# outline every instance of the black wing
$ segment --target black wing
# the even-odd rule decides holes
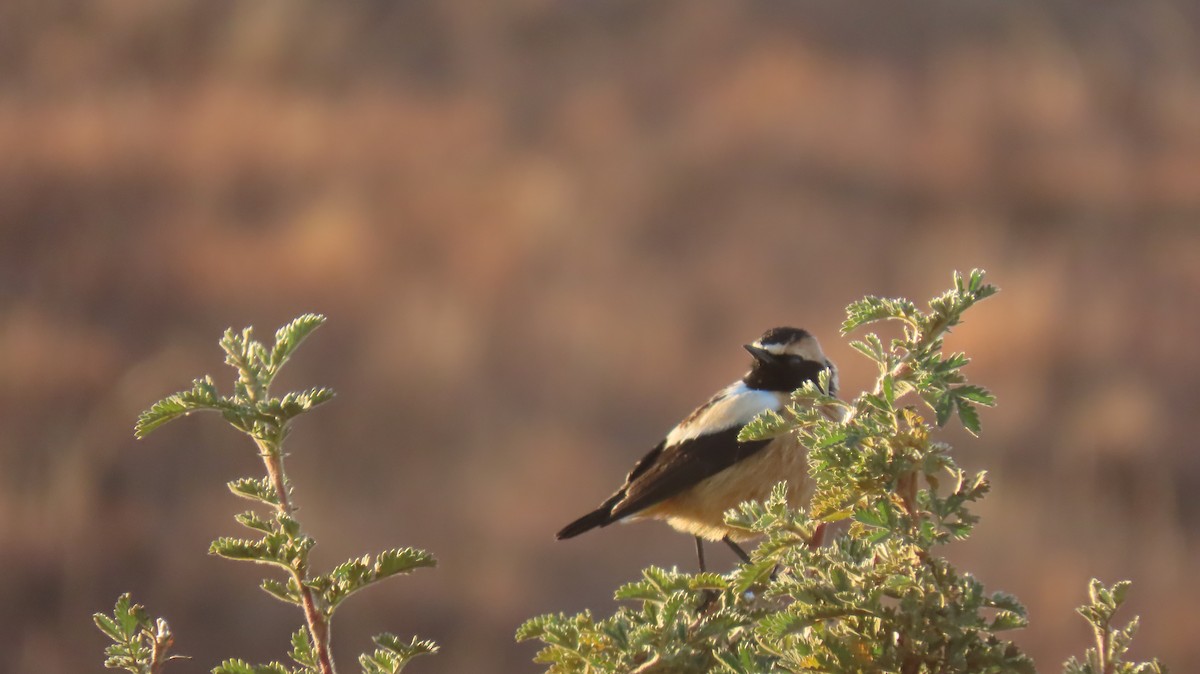
[[[614,521],[633,514],[675,495],[762,450],[771,440],[760,440],[741,443],[736,439],[742,426],[735,426],[719,432],[685,440],[669,447],[661,445],[645,457],[631,472],[626,484],[618,494],[623,497],[611,506],[609,521]]]
[[[662,442],[642,458],[628,475],[625,485],[597,508],[567,525],[555,535],[559,539],[571,538],[594,528],[605,526],[671,497],[763,449],[771,440],[763,440],[740,443],[736,439],[741,427],[737,426],[712,434],[690,439],[668,447]]]
[[[597,508],[567,525],[555,535],[559,539],[571,538],[594,528],[605,526],[671,497],[763,449],[771,441],[767,440],[739,443],[736,437],[744,424],[739,424],[720,431],[685,440],[669,446],[663,441],[639,460],[627,477],[624,485]],[[691,414],[677,428],[687,425],[721,402],[730,400],[722,391]]]

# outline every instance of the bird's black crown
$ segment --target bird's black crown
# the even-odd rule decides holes
[[[812,336],[806,330],[790,327],[776,327],[766,331],[758,340],[761,345],[778,344],[788,344]]]

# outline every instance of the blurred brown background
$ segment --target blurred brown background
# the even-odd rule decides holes
[[[206,556],[212,537],[242,533],[230,516],[246,508],[222,483],[261,470],[251,445],[214,417],[185,419],[135,443],[131,426],[140,409],[207,372],[230,381],[215,342],[224,327],[255,324],[264,336],[301,311],[324,311],[331,320],[300,352],[281,385],[336,387],[340,397],[299,424],[290,446],[302,521],[320,542],[314,557],[325,567],[362,552],[413,544],[435,552],[441,566],[359,595],[343,608],[333,634],[344,670],[378,630],[437,639],[445,652],[412,665],[413,672],[533,672],[534,645],[511,642],[520,621],[546,611],[612,610],[611,591],[648,564],[692,566],[692,541],[655,524],[615,527],[557,544],[551,533],[604,497],[677,418],[744,371],[742,344],[777,323],[809,327],[841,366],[848,396],[868,384],[871,373],[837,334],[844,305],[866,293],[924,298],[949,286],[951,270],[983,266],[1004,292],[974,310],[949,343],[975,357],[968,373],[1000,395],[979,440],[947,431],[966,467],[991,470],[995,487],[975,537],[951,553],[990,586],[1026,600],[1034,627],[1015,636],[1048,673],[1090,642],[1074,611],[1091,577],[1135,580],[1132,608],[1144,617],[1136,653],[1163,657],[1177,672],[1200,671],[1197,401],[1200,247],[1200,9],[1191,2],[649,3],[588,1],[515,3],[128,1],[85,4],[45,0],[0,4],[0,654],[0,670],[51,673],[99,671],[104,641],[89,620],[125,590],[173,623],[185,661],[171,671],[205,671],[223,658],[282,658],[299,613],[254,589],[261,569]]]

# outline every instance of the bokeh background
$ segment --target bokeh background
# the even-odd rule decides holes
[[[818,333],[852,396],[872,375],[837,332],[845,304],[867,293],[927,298],[949,286],[952,270],[983,266],[1004,292],[975,309],[948,344],[975,357],[968,373],[1000,395],[979,439],[948,429],[966,467],[990,469],[995,485],[975,537],[951,553],[992,588],[1014,592],[1028,604],[1033,626],[1015,637],[1049,673],[1090,641],[1074,611],[1091,577],[1135,580],[1131,606],[1144,620],[1135,653],[1161,657],[1178,672],[1200,671],[1200,525],[1197,374],[1200,370],[1200,5],[1190,2],[653,3],[545,0],[357,3],[116,0],[99,4],[41,0],[0,4],[0,666],[0,672],[99,672],[104,641],[89,620],[125,590],[173,623],[185,661],[171,671],[205,671],[223,658],[280,659],[299,614],[254,588],[261,569],[206,556],[212,537],[241,533],[231,516],[245,508],[222,483],[260,470],[252,446],[216,418],[188,418],[135,443],[131,427],[140,409],[207,372],[230,381],[215,341],[226,326],[256,325],[263,335],[305,310],[327,313],[331,321],[302,348],[281,385],[335,387],[340,397],[298,424],[289,448],[303,524],[321,541],[314,557],[324,568],[359,553],[412,544],[435,552],[441,566],[357,596],[340,611],[333,638],[344,669],[379,630],[438,639],[445,652],[412,665],[413,672],[534,672],[534,646],[511,641],[523,619],[549,611],[612,610],[611,591],[648,564],[692,566],[692,541],[651,523],[614,528],[557,543],[552,532],[602,499],[677,418],[746,368],[742,344],[774,324],[797,324]]]

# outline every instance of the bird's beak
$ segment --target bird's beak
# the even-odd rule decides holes
[[[753,344],[747,344],[743,346],[754,358],[757,362],[767,365],[777,362],[777,357],[769,351]]]

